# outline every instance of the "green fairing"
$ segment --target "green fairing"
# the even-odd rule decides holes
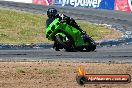
[[[81,32],[75,28],[69,25],[65,22],[61,22],[60,23],[59,18],[56,18],[48,27],[46,30],[46,38],[48,38],[48,40],[52,40],[53,41],[55,36],[58,35],[60,35],[64,37],[65,35],[66,37],[66,33],[67,34],[72,37],[72,38],[74,42],[75,47],[81,46],[85,45],[85,44],[82,38],[81,37]]]
[[[46,30],[46,38],[48,38],[48,40],[55,41],[55,43],[59,44],[59,49],[63,49],[63,48],[67,51],[73,51],[71,50],[75,51],[73,50],[82,51],[84,49],[88,51],[94,51],[96,48],[96,44],[92,38],[87,35],[87,34],[82,31],[83,33],[83,35],[80,31],[80,30],[77,29],[67,22],[69,21],[61,20],[58,18],[56,18],[48,27]],[[58,51],[57,48],[56,51]]]

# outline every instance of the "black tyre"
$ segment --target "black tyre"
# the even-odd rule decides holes
[[[67,40],[63,40],[63,38],[61,36],[57,35],[56,37],[56,41],[63,46],[63,48],[67,51],[74,51],[74,49],[72,47],[72,39],[71,41],[68,37]]]
[[[83,51],[84,47],[79,47],[75,49],[78,51]]]
[[[87,81],[87,79],[83,76],[78,76],[77,75],[76,80],[79,85],[84,85]]]
[[[96,49],[96,45],[90,45],[86,47],[85,47],[88,52],[93,51]]]
[[[96,44],[94,40],[90,37],[89,36],[85,39],[86,40],[84,41],[89,43],[89,45],[84,48],[88,51],[88,52],[93,51],[96,49]]]

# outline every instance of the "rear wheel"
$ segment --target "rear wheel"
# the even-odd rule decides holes
[[[66,37],[65,38],[60,35],[57,35],[56,37],[56,41],[63,46],[63,48],[67,51],[73,51],[74,49],[73,50],[72,40],[70,38]]]

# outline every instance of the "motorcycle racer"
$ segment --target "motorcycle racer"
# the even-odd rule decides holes
[[[58,14],[58,11],[54,8],[49,8],[47,11],[48,20],[47,18],[46,23],[46,28],[48,28],[48,26],[55,20],[53,19],[59,18],[60,22],[61,20],[65,20],[67,24],[75,28],[80,31],[82,35],[85,35],[87,33],[83,31],[80,27],[79,25],[78,27],[78,25],[73,18],[71,18],[63,14]],[[58,44],[55,40],[54,43],[53,48],[57,51],[61,51],[59,50],[61,46],[60,44],[59,46],[59,42]]]
[[[48,19],[46,21],[46,28],[52,23],[55,18],[59,18],[61,20],[66,20],[67,24],[68,24],[76,28],[83,34],[85,34],[85,33],[78,25],[73,18],[71,18],[63,14],[59,14],[57,13],[58,11],[54,8],[49,8],[47,12]]]

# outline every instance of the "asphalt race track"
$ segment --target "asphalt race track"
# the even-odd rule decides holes
[[[131,45],[126,45],[128,46],[109,47],[105,48],[105,47],[102,48],[98,48],[95,52],[66,52],[62,50],[63,51],[56,52],[55,50],[49,49],[42,49],[26,50],[1,50],[0,53],[0,59],[3,61],[10,61],[14,60],[21,61],[27,61],[38,60],[36,61],[43,60],[75,60],[79,61],[79,60],[83,61],[94,62],[100,62],[117,63],[132,63],[132,49]]]
[[[18,61],[29,60],[33,61],[32,60],[69,60],[82,61],[95,62],[99,62],[118,63],[132,63],[132,47],[131,40],[129,40],[129,43],[125,43],[113,46],[109,45],[110,46],[97,47],[96,51],[94,52],[65,52],[64,50],[57,52],[54,50],[50,48],[48,49],[30,49],[8,50],[10,49],[6,50],[4,49],[0,50],[0,60],[3,61],[17,60]],[[0,7],[2,7],[14,9],[36,13],[41,13],[41,14],[46,12],[47,8],[51,7],[55,7],[56,8],[62,13],[64,13],[68,15],[69,16],[73,17],[78,20],[83,20],[95,23],[107,24],[111,25],[118,30],[122,31],[127,38],[132,38],[132,13],[128,13],[119,11],[113,12],[115,11],[102,10],[88,9],[76,8],[72,8],[72,9],[68,7],[64,8],[65,7],[49,6],[45,6],[28,4],[9,2],[0,1]],[[122,39],[125,39],[126,37],[125,38],[123,37]]]

